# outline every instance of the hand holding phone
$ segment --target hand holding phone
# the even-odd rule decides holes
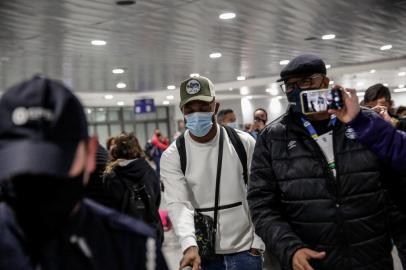
[[[301,92],[300,94],[302,110],[302,113],[306,115],[311,114],[322,112],[326,112],[330,109],[340,109],[343,107],[343,103],[341,89],[340,87],[336,87],[332,89],[307,90]]]

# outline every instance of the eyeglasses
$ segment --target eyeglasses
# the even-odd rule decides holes
[[[298,81],[288,83],[284,83],[280,84],[281,89],[286,93],[288,93],[292,91],[297,88],[302,89],[308,89],[312,87],[314,80],[320,78],[325,77],[321,74],[314,74],[312,76],[297,80]]]

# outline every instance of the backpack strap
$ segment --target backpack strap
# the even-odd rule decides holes
[[[247,155],[243,144],[242,143],[241,139],[235,129],[232,128],[227,126],[224,126],[229,137],[236,151],[242,165],[243,169],[243,176],[244,182],[247,186],[248,180],[247,157]]]
[[[186,152],[185,141],[184,133],[182,133],[176,140],[176,144],[178,152],[180,157],[181,169],[184,175],[185,175],[187,160]]]

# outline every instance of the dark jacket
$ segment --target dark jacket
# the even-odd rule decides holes
[[[40,253],[41,257],[39,267],[30,263],[30,254],[21,231],[12,211],[6,204],[0,202],[0,269],[15,270],[32,270],[36,269],[57,270],[69,269],[82,270],[133,270],[137,269],[142,270],[149,269],[146,264],[151,263],[155,265],[154,269],[168,269],[162,254],[160,250],[155,248],[152,230],[142,223],[89,200],[84,200],[79,211],[70,221],[61,234],[47,243]]]
[[[97,202],[102,203],[106,201],[106,195],[103,189],[103,174],[105,170],[108,160],[108,153],[106,149],[99,144],[96,153],[96,167],[90,176],[88,184],[86,187],[86,197],[87,197]]]
[[[406,172],[406,132],[399,131],[376,114],[361,112],[349,125],[356,131],[358,140],[361,142],[376,154],[382,159],[398,169]]]
[[[383,269],[388,270],[392,269],[391,245],[388,226],[385,194],[381,185],[380,162],[376,156],[356,141],[353,130],[338,121],[333,130],[333,138],[337,177],[333,176],[318,144],[311,138],[298,117],[292,113],[288,113],[264,129],[258,138],[251,167],[251,179],[248,192],[248,199],[257,234],[263,239],[270,250],[278,256],[284,269],[291,269],[292,256],[300,248],[307,247],[317,251],[326,251],[326,256],[323,260],[311,262],[317,270],[350,269],[362,270]]]
[[[159,218],[158,220],[159,215],[158,211],[161,199],[160,188],[160,182],[155,172],[147,162],[142,157],[137,159],[124,161],[126,163],[124,166],[120,165],[116,165],[110,173],[104,175],[104,180],[103,178],[105,192],[110,200],[106,201],[106,205],[121,212],[125,212],[123,208],[123,201],[125,192],[129,189],[125,182],[126,180],[137,185],[145,185],[146,191],[151,197],[154,214],[158,223],[152,224],[157,230],[157,238],[159,242],[163,242],[163,228]]]

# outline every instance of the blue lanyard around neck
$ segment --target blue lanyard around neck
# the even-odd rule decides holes
[[[308,131],[310,135],[313,139],[317,139],[319,136],[317,133],[317,132],[313,126],[305,117],[301,117],[301,122],[302,120],[303,125]],[[335,126],[337,119],[335,115],[331,115],[329,124],[327,125],[330,126]]]

